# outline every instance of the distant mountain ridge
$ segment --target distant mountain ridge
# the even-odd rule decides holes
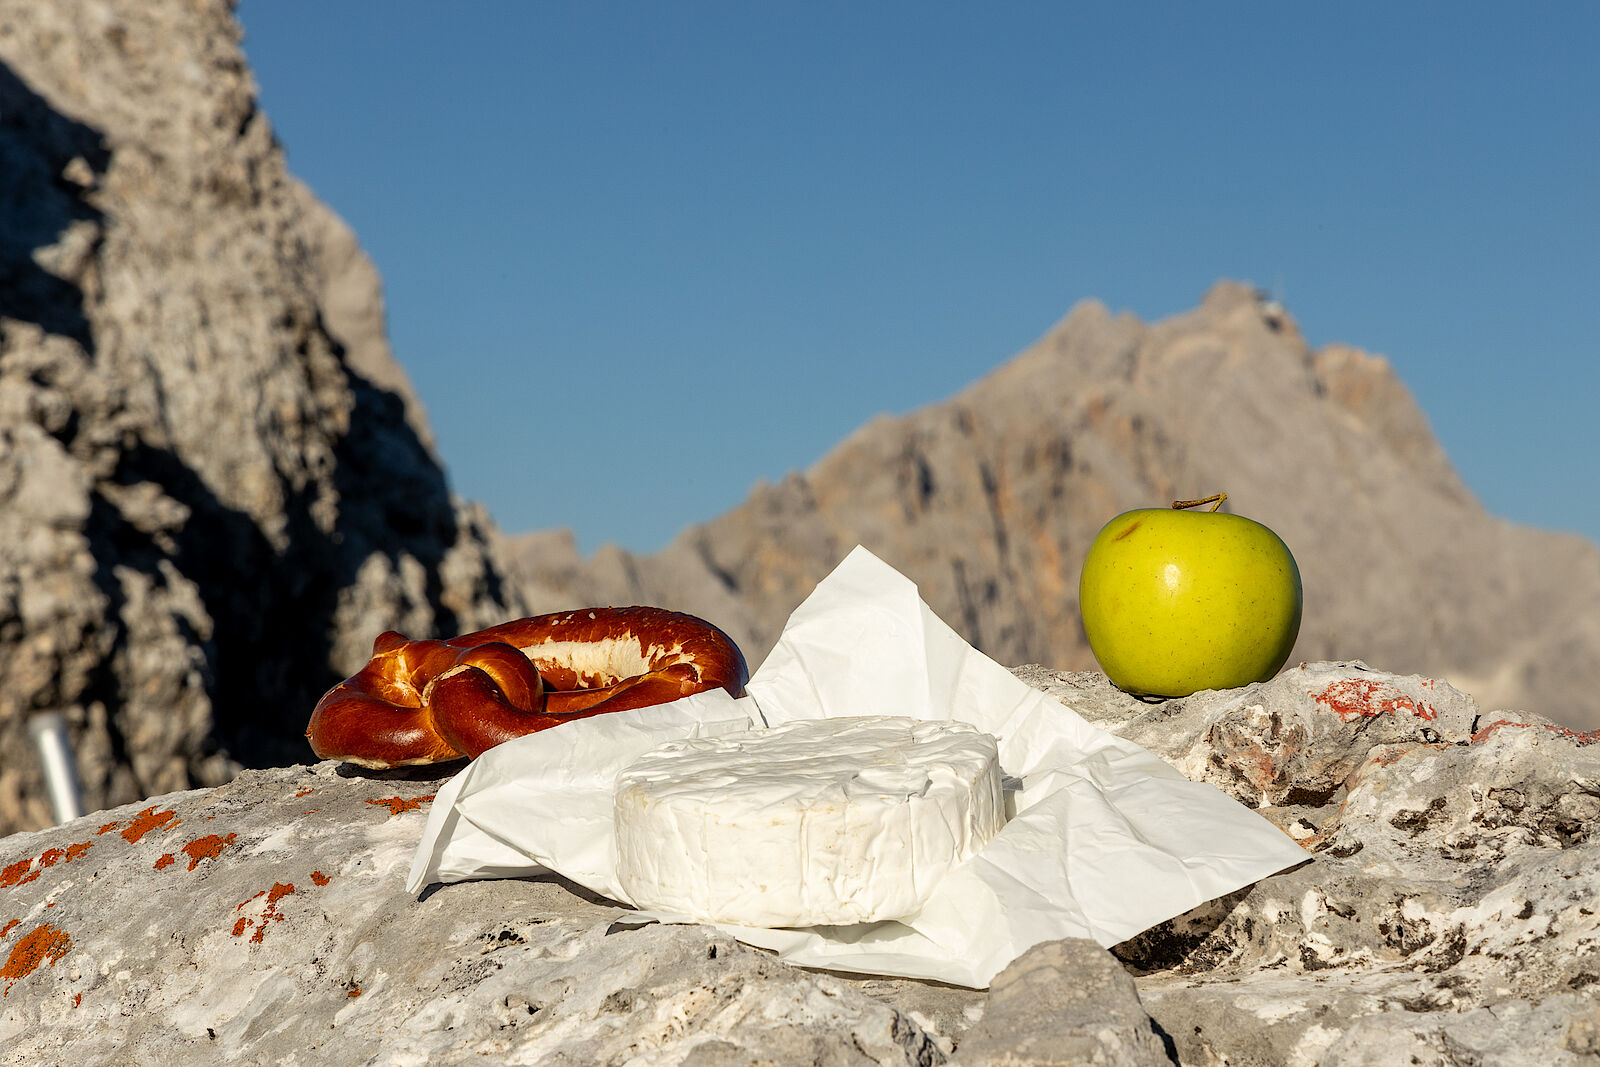
[[[971,642],[999,661],[1078,669],[1094,666],[1077,620],[1077,573],[1090,540],[1104,522],[1122,510],[1227,490],[1232,508],[1276,528],[1296,553],[1306,587],[1307,613],[1295,654],[1298,659],[1362,659],[1388,670],[1440,675],[1475,693],[1486,709],[1518,706],[1585,729],[1600,722],[1600,549],[1582,538],[1519,527],[1488,514],[1459,479],[1414,400],[1385,359],[1342,344],[1311,349],[1288,314],[1247,285],[1225,281],[1213,287],[1196,310],[1151,325],[1085,301],[1033,346],[948,400],[902,416],[880,416],[859,428],[808,470],[756,488],[736,509],[687,530],[657,555],[633,555],[611,545],[584,559],[561,530],[501,538],[500,553],[512,579],[535,610],[585,602],[656,602],[703,614],[731,631],[755,664],[768,652],[790,610],[858,542],[914,578],[932,607]]]

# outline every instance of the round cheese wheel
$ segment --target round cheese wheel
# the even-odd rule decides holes
[[[764,730],[668,743],[642,757],[619,775],[615,797],[617,862],[621,884],[635,906],[712,922],[768,927],[844,925],[905,917],[918,911],[943,875],[981,849],[1005,822],[1002,782],[995,739],[965,723],[889,717],[800,720]]]

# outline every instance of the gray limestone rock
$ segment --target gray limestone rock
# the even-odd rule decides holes
[[[1442,681],[1375,671],[1359,663],[1317,663],[1288,670],[1269,683],[1149,705],[1120,692],[1098,675],[1022,667],[1016,673],[1103,728],[1136,740],[1197,780],[1209,780],[1273,821],[1307,848],[1309,862],[1144,932],[1114,950],[1137,976],[1144,1006],[1173,1042],[1183,1064],[1565,1064],[1582,1062],[1600,999],[1600,736],[1575,732],[1534,715],[1480,714],[1472,701]]]
[[[1018,668],[1018,675],[1076,709],[1078,692],[1086,694],[1085,717],[1168,758],[1192,780],[1210,782],[1249,806],[1323,805],[1334,795],[1376,746],[1464,739],[1472,733],[1480,714],[1476,702],[1446,683],[1422,676],[1401,677],[1352,662],[1305,664],[1286,669],[1270,681],[1227,691],[1206,691],[1181,699],[1147,702],[1130,699],[1097,674],[1063,675],[1033,666]]]
[[[392,626],[417,635],[458,632],[522,613],[492,562],[487,518],[452,498],[409,385],[387,350],[376,274],[344,226],[288,174],[238,46],[239,29],[227,0],[0,0],[0,574],[0,831],[49,823],[39,769],[27,742],[27,716],[57,710],[68,721],[91,808],[228,779],[239,768],[308,759],[301,731],[319,693],[366,662],[374,636]]]
[[[211,1062],[365,1064],[492,1062],[512,1064],[743,1063],[931,1064],[943,1062],[948,1046],[884,997],[867,995],[842,978],[799,972],[703,927],[626,925],[627,910],[553,877],[436,886],[416,900],[403,891],[411,856],[437,781],[399,775],[345,776],[332,764],[245,773],[224,787],[163,796],[0,842],[0,981],[0,1064],[71,1062],[87,1064]]]
[[[966,1032],[956,1061],[964,1067],[998,1067],[1023,1064],[1032,1067],[1075,1067],[1094,1064],[1109,1067],[1144,1067],[1172,1064],[1163,1042],[1141,1004],[1133,979],[1110,954],[1090,940],[1046,942],[1029,950],[993,979],[982,1017]]]

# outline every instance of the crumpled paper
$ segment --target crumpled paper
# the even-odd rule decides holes
[[[580,720],[498,746],[475,760],[437,793],[407,883],[412,894],[432,883],[555,872],[612,900],[631,905],[615,874],[613,781],[636,757],[668,740],[726,733],[807,718],[883,715],[962,720],[996,736],[1015,814],[984,850],[943,879],[920,912],[896,921],[797,930],[720,926],[740,941],[772,950],[792,964],[826,969],[930,979],[979,989],[1034,943],[1085,936],[1108,947],[1195,906],[1308,859],[1305,852],[1269,822],[1209,785],[1194,783],[1142,747],[1100,730],[970,646],[923,603],[913,582],[858,546],[792,615],[778,643],[737,700],[719,689],[662,706]],[[679,916],[640,911],[639,921],[691,921]]]

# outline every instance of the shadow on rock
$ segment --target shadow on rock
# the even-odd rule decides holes
[[[8,66],[0,62],[0,318],[11,318],[36,324],[48,333],[70,337],[92,353],[92,343],[80,286],[69,277],[61,277],[40,265],[35,254],[55,245],[76,223],[86,221],[98,226],[103,216],[89,201],[88,194],[105,170],[110,155],[99,130],[61,115],[16,76]]]

